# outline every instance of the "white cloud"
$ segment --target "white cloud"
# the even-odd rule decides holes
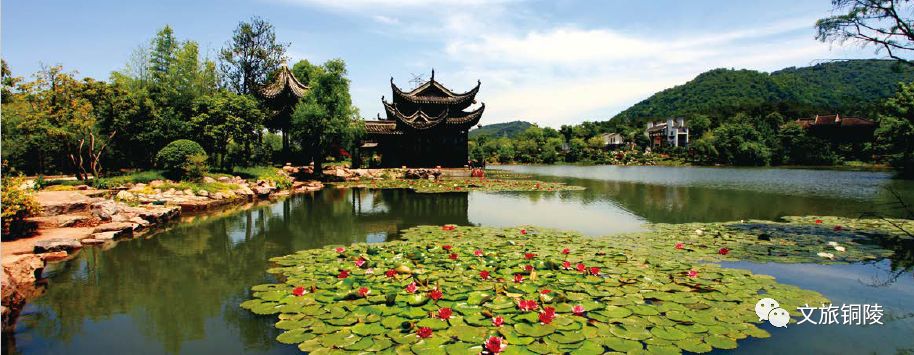
[[[579,25],[553,23],[547,15],[530,12],[522,1],[449,0],[435,1],[413,0],[279,0],[368,18],[385,25],[382,29],[395,38],[421,38],[423,49],[409,53],[412,62],[400,62],[405,68],[391,68],[395,73],[437,67],[440,78],[459,91],[475,84],[477,78],[484,82],[478,98],[488,105],[484,124],[522,119],[553,127],[584,120],[605,119],[652,93],[683,83],[706,70],[723,67],[743,68],[769,71],[792,65],[807,65],[812,59],[842,57],[846,52],[830,51],[828,45],[814,41],[812,29],[816,16],[795,17],[776,22],[748,21],[742,26],[724,31],[659,34],[623,31],[610,25],[585,28]],[[376,100],[372,99],[363,112],[378,111]]]

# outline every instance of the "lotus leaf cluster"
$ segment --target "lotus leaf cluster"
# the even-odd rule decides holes
[[[723,268],[705,260],[746,255],[739,248],[757,244],[735,242],[741,236],[749,237],[750,233],[732,232],[733,236],[719,241],[712,230],[684,243],[688,248],[676,249],[673,242],[678,236],[647,238],[636,246],[632,235],[595,239],[568,232],[529,227],[504,229],[479,227],[423,226],[402,231],[402,240],[384,243],[326,247],[271,259],[277,266],[268,271],[278,276],[282,283],[253,286],[253,298],[241,304],[256,314],[278,314],[277,328],[285,331],[276,339],[308,352],[365,352],[439,354],[463,354],[498,351],[505,354],[559,353],[596,354],[607,352],[697,353],[736,348],[741,339],[768,337],[753,309],[762,296],[777,299],[785,310],[808,304],[829,303],[821,294],[776,282],[772,277],[743,270]],[[670,232],[669,227],[661,226],[656,235]],[[725,255],[718,254],[723,247],[733,250]]]
[[[420,193],[432,193],[474,191],[550,191],[583,190],[583,187],[568,185],[561,183],[519,179],[496,179],[484,178],[459,178],[451,179],[445,178],[436,180],[418,179],[388,178],[364,181],[352,181],[336,183],[338,187],[354,187],[388,189],[392,188],[399,189],[411,189]]]

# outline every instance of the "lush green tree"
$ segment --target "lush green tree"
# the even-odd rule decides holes
[[[313,85],[310,92],[300,101],[293,112],[291,130],[292,136],[306,151],[311,157],[318,174],[322,173],[322,166],[327,155],[336,147],[343,147],[356,141],[364,130],[362,122],[358,117],[358,113],[352,105],[349,89],[349,81],[344,61],[340,59],[333,59],[323,64],[323,72],[312,80]]]
[[[849,41],[875,46],[877,51],[885,50],[889,57],[908,64],[914,64],[910,57],[914,52],[914,20],[911,16],[914,11],[914,3],[910,0],[832,0],[833,10],[834,15],[816,21],[817,34],[816,38],[824,42],[834,42],[843,43]]]
[[[769,147],[765,145],[764,139],[757,129],[751,125],[746,123],[727,123],[713,130],[712,144],[717,152],[719,161],[726,164],[735,165],[765,165],[769,164],[771,156],[771,152]]]
[[[779,143],[774,153],[778,162],[782,164],[807,165],[827,165],[834,164],[837,158],[831,149],[831,145],[826,141],[810,135],[805,129],[795,122],[791,122],[783,126],[777,134],[777,139]]]
[[[225,86],[238,93],[245,94],[256,94],[258,89],[264,85],[269,75],[275,71],[282,62],[288,44],[278,42],[273,25],[259,17],[252,17],[249,22],[241,21],[234,31],[232,39],[219,53],[220,67],[224,75]]]
[[[216,93],[198,98],[195,103],[195,115],[191,118],[200,141],[205,150],[211,153],[214,164],[227,169],[225,158],[231,143],[244,147],[250,152],[252,146],[256,144],[258,139],[258,133],[262,130],[265,115],[259,107],[258,100],[248,95],[241,95],[222,90]],[[246,165],[252,161],[252,156],[239,162]],[[231,163],[240,163],[236,160]]]
[[[878,116],[879,127],[875,133],[876,140],[875,145],[877,153],[882,154],[889,163],[898,169],[902,177],[909,178],[914,178],[914,83],[901,84],[896,95],[884,102],[884,112]]]
[[[202,177],[206,170],[206,164],[207,156],[206,152],[201,145],[194,141],[185,139],[182,139],[171,142],[156,153],[156,163],[158,167],[164,169],[169,177],[177,179],[198,179]]]
[[[695,114],[689,118],[688,123],[689,132],[691,136],[696,137],[701,137],[704,133],[710,129],[711,125],[711,119],[708,115],[702,114]]]

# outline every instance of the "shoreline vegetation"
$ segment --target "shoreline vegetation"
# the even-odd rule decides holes
[[[502,352],[506,354],[535,353],[591,353],[643,351],[673,353],[736,349],[741,339],[771,337],[767,331],[756,326],[762,322],[753,310],[761,294],[778,300],[784,309],[829,302],[821,294],[782,284],[768,276],[716,265],[723,261],[794,263],[856,263],[891,258],[893,269],[911,270],[912,260],[904,245],[911,246],[914,221],[806,216],[784,218],[785,222],[751,221],[712,223],[657,224],[645,232],[587,238],[574,233],[528,226],[505,228],[454,226],[419,226],[403,231],[402,240],[375,244],[364,243],[307,250],[271,259],[275,266],[266,271],[277,276],[281,283],[252,286],[252,298],[239,305],[256,314],[277,317],[276,328],[283,331],[275,340],[309,352],[328,348],[389,353]],[[788,321],[795,324],[800,318],[796,315]]]

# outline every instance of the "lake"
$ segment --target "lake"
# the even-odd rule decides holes
[[[4,353],[126,353],[135,354],[184,353],[296,353],[297,348],[275,342],[274,316],[255,316],[237,305],[247,298],[249,286],[274,281],[266,273],[269,258],[323,245],[383,241],[396,238],[398,230],[424,224],[448,224],[494,226],[535,225],[574,230],[595,237],[613,233],[642,230],[645,223],[709,222],[748,219],[774,219],[786,215],[832,215],[856,217],[866,213],[901,216],[892,191],[909,199],[914,198],[914,182],[891,179],[890,172],[757,168],[743,169],[729,168],[580,166],[506,166],[497,168],[585,187],[584,191],[419,194],[403,190],[329,189],[276,202],[204,216],[185,218],[185,222],[139,238],[119,242],[113,248],[85,248],[73,260],[51,266],[44,273],[49,279],[45,294],[25,307],[14,334],[4,336]],[[914,274],[886,261],[864,264],[836,265],[728,263],[724,265],[776,276],[779,281],[821,292],[837,304],[878,304],[885,309],[884,326],[830,325],[826,326],[792,325],[785,329],[766,327],[773,337],[740,341],[738,351],[752,353],[898,353],[914,351]]]

